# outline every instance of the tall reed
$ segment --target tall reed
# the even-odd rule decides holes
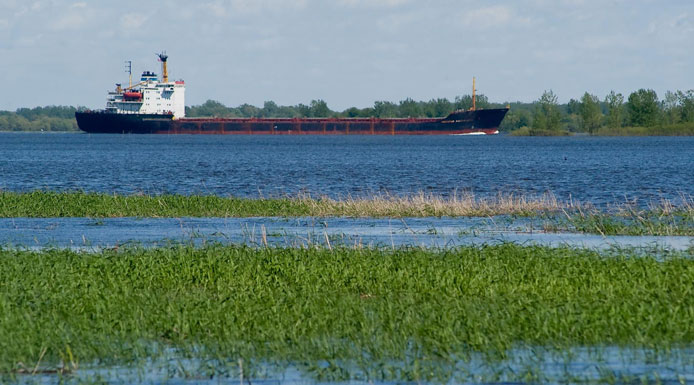
[[[383,194],[360,198],[347,197],[341,200],[324,197],[313,198],[309,195],[287,198],[263,198],[255,199],[228,197],[192,195],[124,195],[82,192],[35,191],[27,193],[6,192],[0,192],[0,217],[126,217],[130,216],[151,217],[176,217],[187,216],[206,217],[293,216],[372,216],[376,217],[439,216],[482,216],[502,214],[532,215],[540,211],[555,211],[561,209],[572,209],[577,205],[572,202],[560,202],[551,194],[530,197],[511,194],[482,199],[472,194],[454,194],[449,197],[422,193],[406,196],[398,196]]]

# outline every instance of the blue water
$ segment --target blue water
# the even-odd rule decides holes
[[[0,218],[0,247],[10,247],[40,249],[45,248],[71,248],[81,250],[96,250],[123,246],[166,247],[178,243],[202,245],[210,242],[226,244],[243,244],[251,246],[310,247],[421,247],[444,249],[468,245],[490,245],[510,242],[525,245],[566,246],[595,249],[600,251],[629,250],[631,254],[643,253],[650,255],[671,251],[685,251],[690,255],[694,249],[694,236],[608,236],[574,233],[550,233],[542,230],[543,220],[528,218],[514,218],[500,216],[484,218],[350,218],[338,217],[320,218],[304,217],[292,218],[270,217],[238,218]]]
[[[428,363],[427,369],[433,369],[440,379],[420,380],[408,378],[378,379],[392,368],[394,373],[408,366],[406,362],[374,363],[372,367],[357,366],[346,362],[332,362],[351,375],[352,380],[344,381],[317,380],[305,362],[296,365],[264,363],[254,369],[255,373],[245,377],[233,360],[223,361],[193,359],[175,356],[175,352],[171,351],[169,357],[154,357],[140,364],[125,367],[81,366],[79,371],[60,379],[61,384],[106,383],[116,385],[124,384],[179,385],[249,384],[264,385],[424,385],[443,384],[447,385],[498,384],[512,385],[537,384],[688,384],[694,382],[694,367],[693,350],[689,348],[675,348],[667,351],[609,346],[575,347],[561,351],[539,347],[525,347],[511,350],[505,359],[492,361],[482,355],[471,352],[469,359],[449,361],[427,358],[423,361]],[[19,376],[17,383],[24,385],[35,384],[53,384],[58,382],[55,374],[40,374],[33,376]],[[424,376],[430,375],[435,378],[434,374],[424,370]]]
[[[445,195],[465,191],[481,197],[505,193],[533,195],[551,192],[561,199],[571,199],[598,204],[620,203],[635,199],[642,203],[664,199],[677,200],[682,194],[694,195],[694,137],[654,137],[600,138],[590,137],[544,138],[433,136],[197,136],[182,135],[162,136],[64,134],[16,134],[0,133],[0,189],[18,191],[41,189],[74,190],[126,193],[163,193],[231,195],[245,197],[292,195],[304,192],[335,197],[360,196],[383,192],[401,195],[422,191]]]
[[[446,196],[458,192],[471,192],[480,197],[508,194],[538,195],[550,192],[563,200],[572,199],[601,205],[636,200],[642,204],[663,199],[676,200],[694,193],[694,138],[593,138],[589,137],[545,138],[431,136],[413,137],[357,136],[164,136],[1,133],[0,138],[0,189],[13,191],[50,190],[80,190],[113,193],[162,193],[231,195],[245,197],[294,195],[305,192],[335,197],[360,196],[384,192],[401,195],[423,191]],[[448,247],[459,245],[510,242],[576,246],[602,249],[640,247],[690,251],[694,242],[693,237],[604,237],[580,234],[551,234],[533,231],[532,219],[504,222],[494,218],[408,218],[405,222],[393,219],[307,218],[122,218],[101,219],[77,218],[0,218],[0,247],[15,246],[31,248],[64,247],[83,249],[111,247],[133,244],[153,247],[174,242],[221,242],[282,246],[339,245]],[[566,360],[535,355],[537,348],[511,357],[495,365],[475,359],[455,365],[450,384],[478,383],[483,381],[515,383],[528,368],[541,374],[536,383],[565,383],[585,379],[596,382],[624,376],[634,381],[674,383],[694,381],[691,350],[688,346],[672,357],[654,359],[656,355],[636,349],[607,346],[604,357],[596,358],[577,347],[568,351]],[[239,383],[238,378],[185,377],[170,367],[180,367],[180,360],[170,360],[160,369],[86,367],[66,382],[80,383],[93,377],[112,383]],[[316,382],[289,366],[279,377],[270,377],[274,384],[299,384]],[[59,380],[56,374],[19,377],[19,383],[54,383]],[[351,383],[387,385],[401,382],[363,381]],[[258,377],[252,383],[269,383]]]

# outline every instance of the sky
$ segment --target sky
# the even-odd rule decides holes
[[[477,90],[494,102],[533,102],[546,90],[553,90],[561,103],[589,92],[603,99],[612,89],[627,95],[640,88],[655,89],[661,99],[666,91],[694,89],[694,0],[217,0],[136,0],[0,0],[0,110],[50,105],[69,105],[103,109],[107,91],[128,80],[123,63],[131,59],[135,78],[144,70],[161,71],[154,52],[168,52],[170,77],[186,81],[186,105],[198,105],[211,98],[232,107],[245,103],[262,106],[269,99],[281,105],[308,104],[314,99],[324,99],[333,110],[372,106],[374,101],[424,100],[470,94],[473,75],[477,78]]]

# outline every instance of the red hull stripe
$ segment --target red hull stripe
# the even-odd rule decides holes
[[[479,130],[462,130],[440,131],[407,131],[381,132],[359,131],[352,131],[348,132],[342,131],[308,131],[304,130],[300,131],[225,131],[201,130],[168,130],[154,131],[153,134],[198,134],[203,135],[207,134],[212,135],[476,135],[492,135],[500,133],[495,129],[481,129]]]

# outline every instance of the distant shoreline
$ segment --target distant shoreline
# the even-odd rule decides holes
[[[542,130],[536,131],[530,130],[526,131],[521,129],[508,132],[500,132],[499,136],[526,137],[662,137],[685,136],[694,136],[694,127],[690,127],[680,130],[667,128],[663,131],[659,130],[659,127],[650,128],[644,127],[624,127],[614,131],[600,130],[596,133],[591,134],[583,132],[572,132],[561,130],[556,131]],[[80,130],[48,130],[44,131],[28,130],[10,130],[0,129],[0,134],[25,134],[29,133],[40,134],[88,134]]]
[[[686,124],[664,125],[649,127],[627,127],[611,128],[603,127],[592,133],[582,132],[572,132],[565,130],[536,130],[526,127],[521,128],[513,131],[507,132],[508,135],[513,136],[593,136],[598,137],[621,136],[694,136],[694,124]]]

